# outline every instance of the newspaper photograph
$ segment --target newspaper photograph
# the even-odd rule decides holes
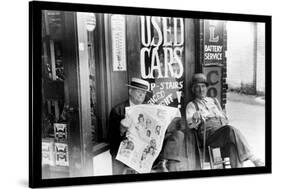
[[[133,169],[140,173],[149,173],[151,169],[154,162],[158,156],[162,148],[163,143],[166,130],[168,126],[175,117],[181,117],[179,110],[177,108],[159,105],[151,105],[146,104],[142,105],[138,105],[129,107],[126,108],[126,119],[131,121],[126,135],[126,139],[121,142],[116,159],[122,162]]]

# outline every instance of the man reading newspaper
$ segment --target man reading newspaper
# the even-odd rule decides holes
[[[157,153],[158,155],[163,141],[163,135],[167,138],[172,138],[173,141],[178,141],[182,140],[184,134],[179,131],[174,131],[165,136],[165,132],[167,128],[166,122],[169,120],[162,121],[158,121],[159,118],[147,114],[146,107],[144,112],[137,110],[137,114],[135,109],[128,109],[129,113],[126,115],[135,115],[130,119],[125,119],[125,108],[143,104],[147,92],[149,92],[149,84],[147,81],[137,78],[132,78],[131,83],[128,85],[129,89],[129,99],[115,106],[111,111],[109,121],[109,134],[110,152],[112,156],[112,160],[113,174],[127,174],[129,167],[121,161],[116,158],[118,151],[119,153],[119,159],[125,158],[129,159],[131,163],[134,163],[134,167],[140,172],[144,172],[149,171],[150,164],[154,161]],[[160,157],[164,159],[171,156],[177,156],[177,149],[170,149],[170,146],[169,149],[165,150],[164,157]],[[129,131],[129,126],[131,126],[133,118],[134,126]],[[159,138],[151,138],[157,136]],[[173,155],[169,155],[171,151]]]

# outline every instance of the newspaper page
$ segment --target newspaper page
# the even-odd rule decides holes
[[[116,159],[122,162],[133,169],[140,173],[149,173],[151,169],[154,162],[158,156],[162,148],[166,130],[168,126],[175,117],[181,117],[179,109],[172,107],[165,106],[159,105],[151,105],[145,104],[143,105],[139,105],[128,107],[126,109],[126,118],[131,120],[126,136],[126,139],[121,142]]]

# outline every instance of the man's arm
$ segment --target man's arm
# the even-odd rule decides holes
[[[186,108],[186,115],[187,125],[189,128],[193,128],[197,129],[198,127],[201,123],[203,118],[200,112],[196,110],[196,108],[193,102],[192,102],[188,103],[188,104]]]
[[[110,113],[109,120],[109,140],[111,152],[116,153],[117,153],[118,148],[121,140],[120,131],[120,123],[123,118],[122,113],[120,108],[113,108]]]
[[[215,103],[222,115],[224,120],[225,120],[225,124],[228,124],[228,118],[226,114],[225,110],[223,110],[220,104],[220,103],[217,98],[214,98],[214,101]]]

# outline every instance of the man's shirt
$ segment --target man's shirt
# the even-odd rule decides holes
[[[204,119],[207,120],[211,118],[221,118],[225,120],[227,120],[227,117],[223,111],[219,103],[215,98],[206,97],[203,99],[199,99],[197,98],[193,101],[189,103],[188,104],[186,108],[186,116],[187,122],[189,127],[193,125],[191,124],[195,124],[192,118],[194,114],[197,110],[195,103],[197,104],[199,110],[198,110]]]

